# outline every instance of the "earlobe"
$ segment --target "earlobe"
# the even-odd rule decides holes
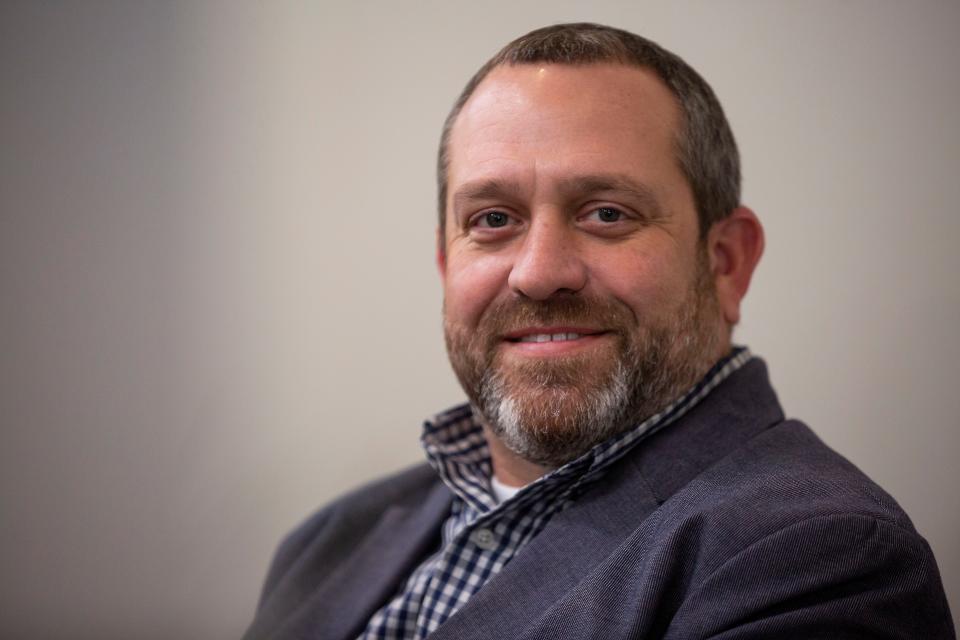
[[[752,275],[762,255],[764,247],[764,234],[762,226],[754,213],[746,207],[738,207],[727,217],[717,222],[711,227],[707,240],[711,271],[713,275],[720,307],[725,321],[732,326],[740,320],[740,304],[748,289]]]

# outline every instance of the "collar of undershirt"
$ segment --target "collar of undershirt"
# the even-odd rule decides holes
[[[493,494],[498,503],[503,502],[513,497],[523,489],[523,486],[514,486],[503,484],[494,473],[490,478],[491,493]]]
[[[480,515],[510,505],[517,507],[552,496],[567,495],[579,487],[597,479],[613,464],[645,438],[675,421],[698,403],[723,381],[753,357],[746,347],[733,347],[730,354],[721,360],[696,384],[662,411],[632,428],[597,445],[580,457],[545,475],[523,488],[510,498],[499,504],[491,489],[492,466],[489,449],[482,427],[470,405],[460,405],[442,413],[425,422],[421,442],[430,463],[450,490]]]

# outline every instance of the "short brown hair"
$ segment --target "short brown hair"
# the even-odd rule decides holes
[[[481,67],[466,85],[445,121],[440,141],[437,170],[440,230],[444,231],[448,184],[449,142],[452,128],[462,108],[488,74],[497,66],[545,63],[580,65],[600,63],[618,63],[650,69],[664,82],[678,100],[682,119],[675,143],[680,167],[691,187],[698,215],[701,239],[713,223],[729,215],[740,203],[740,178],[739,155],[733,135],[720,104],[711,88],[702,77],[679,57],[647,39],[620,29],[590,23],[556,24],[535,30],[509,43]]]

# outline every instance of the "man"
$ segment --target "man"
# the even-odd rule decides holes
[[[283,542],[270,571],[249,638],[949,638],[954,634],[933,554],[894,501],[799,422],[785,420],[761,362],[731,342],[731,332],[764,244],[758,217],[739,203],[739,162],[732,134],[710,87],[678,57],[635,35],[594,24],[541,28],[506,46],[468,84],[443,128],[438,168],[440,213],[437,258],[444,289],[444,328],[450,360],[470,402],[427,423],[422,439],[430,462],[357,491],[316,514]]]

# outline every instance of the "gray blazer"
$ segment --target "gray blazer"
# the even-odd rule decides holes
[[[894,500],[798,421],[785,420],[761,360],[753,360],[729,378],[683,418],[638,446],[572,506],[559,514],[456,614],[430,636],[431,640],[596,638],[735,639],[890,638],[947,639],[956,637],[932,551]],[[415,567],[439,548],[441,524],[448,513],[451,495],[429,466],[421,465],[351,493],[311,517],[281,544],[269,572],[258,610],[246,639],[356,639],[373,613],[391,599]]]

